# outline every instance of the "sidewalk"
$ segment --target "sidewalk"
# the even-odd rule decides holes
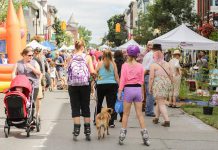
[[[171,127],[167,128],[163,127],[159,124],[155,126],[152,122],[152,118],[145,117],[148,130],[150,135],[151,141],[151,147],[143,146],[138,123],[135,113],[132,108],[132,111],[129,120],[127,137],[123,145],[121,147],[118,143],[118,140],[121,123],[119,123],[119,117],[115,123],[116,127],[112,129],[109,129],[110,135],[102,140],[97,140],[97,135],[95,126],[92,125],[92,141],[90,142],[85,141],[85,138],[83,132],[83,125],[81,131],[78,142],[74,142],[72,139],[73,121],[72,123],[71,115],[70,106],[67,92],[59,92],[47,93],[47,99],[43,100],[42,119],[42,127],[44,131],[39,133],[34,134],[34,138],[37,138],[37,136],[44,135],[45,132],[49,133],[45,138],[45,140],[41,146],[33,149],[48,150],[66,150],[70,149],[75,150],[79,149],[92,150],[118,150],[122,149],[129,150],[194,150],[218,150],[218,130],[215,129],[205,124],[199,120],[191,116],[186,115],[179,109],[169,109],[169,111],[171,122]],[[45,121],[50,121],[55,126],[48,130],[45,125]],[[94,109],[95,102],[91,100],[91,105],[92,117]],[[50,115],[56,113],[57,113],[57,117],[54,117],[55,119],[50,120]],[[6,139],[4,144],[7,144],[8,139]],[[19,139],[24,142],[27,139]],[[13,140],[11,136],[10,140]],[[18,139],[13,139],[14,141]],[[3,114],[0,115],[2,117]]]

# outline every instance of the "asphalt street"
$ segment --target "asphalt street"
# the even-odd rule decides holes
[[[121,125],[119,121],[115,121],[116,127],[109,130],[110,134],[109,136],[102,140],[98,140],[95,127],[92,123],[92,142],[87,142],[83,133],[83,126],[81,129],[81,133],[77,142],[73,141],[72,131],[73,129],[73,123],[71,117],[71,113],[68,94],[66,91],[56,91],[54,92],[47,92],[42,104],[41,116],[42,122],[42,127],[41,132],[37,133],[33,131],[28,139],[26,136],[26,132],[21,129],[12,128],[9,138],[5,138],[3,130],[5,118],[3,99],[3,94],[0,94],[0,150],[79,150],[77,149],[86,150],[142,150],[212,150],[218,150],[218,130],[215,129],[207,125],[195,118],[186,114],[179,109],[169,109],[169,112],[171,120],[171,128],[165,128],[159,125],[152,125],[152,118],[145,117],[147,126],[151,140],[151,147],[143,146],[138,122],[133,108],[132,110],[128,126],[129,126],[126,140],[121,147],[118,143],[119,131]],[[95,101],[91,100],[91,104],[92,118],[95,105]]]

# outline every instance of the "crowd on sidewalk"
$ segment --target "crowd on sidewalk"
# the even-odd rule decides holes
[[[90,116],[90,96],[94,97],[95,90],[97,90],[97,103],[95,115],[101,112],[101,111],[104,98],[106,98],[107,107],[114,109],[115,107],[116,100],[122,100],[124,108],[122,113],[120,113],[122,125],[119,138],[121,144],[124,141],[127,130],[128,119],[130,112],[131,104],[133,103],[141,129],[141,133],[143,140],[146,145],[150,145],[149,137],[142,111],[145,106],[145,115],[149,117],[154,117],[153,122],[154,124],[158,124],[160,115],[162,114],[164,121],[161,126],[170,127],[170,119],[167,112],[165,102],[170,96],[170,107],[176,107],[176,98],[178,97],[181,78],[181,73],[179,61],[180,55],[181,55],[179,50],[174,51],[173,56],[169,63],[164,60],[164,55],[160,44],[154,44],[149,41],[146,50],[141,53],[139,47],[135,45],[132,45],[127,48],[126,52],[120,51],[113,52],[110,50],[105,50],[101,51],[97,50],[86,50],[83,40],[77,40],[75,43],[75,50],[71,52],[64,51],[56,51],[53,57],[50,50],[33,49],[30,47],[25,48],[22,53],[23,59],[17,62],[13,74],[16,75],[24,74],[33,81],[34,95],[34,99],[36,102],[36,115],[39,115],[41,101],[44,95],[44,91],[48,90],[52,91],[56,88],[62,90],[67,88],[69,93],[74,127],[73,133],[75,141],[80,133],[81,124],[80,121],[80,116],[84,117],[84,130],[87,140],[90,140],[91,129],[90,124],[91,120]],[[109,119],[109,127],[114,128],[115,124],[114,120],[118,117],[114,110]],[[123,99],[121,99],[121,92],[125,93]],[[154,108],[156,102],[156,112]],[[144,101],[145,105],[141,105]],[[94,125],[96,120],[94,119]]]

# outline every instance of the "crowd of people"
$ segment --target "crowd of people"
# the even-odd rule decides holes
[[[98,51],[100,50],[86,50],[84,42],[78,39],[75,43],[75,50],[71,52],[64,51],[56,51],[54,57],[49,50],[33,49],[30,47],[25,48],[21,54],[23,59],[17,62],[12,76],[21,75],[26,75],[32,82],[34,90],[34,100],[36,104],[36,116],[40,116],[40,107],[45,91],[49,89],[52,91],[56,88],[60,90],[67,89],[69,94],[74,126],[73,133],[75,141],[80,133],[81,124],[80,117],[84,117],[84,132],[87,140],[91,140],[90,136],[91,130],[90,98],[95,96],[95,91],[97,91],[97,103],[95,115],[96,114],[100,113],[105,97],[106,101],[107,107],[114,109],[116,101],[121,99],[121,93],[124,92],[123,104],[124,108],[123,113],[120,113],[122,125],[119,138],[122,143],[125,138],[127,131],[128,118],[130,114],[131,105],[133,102],[141,129],[141,133],[143,140],[146,145],[150,144],[148,132],[145,123],[144,116],[142,115],[143,107],[145,107],[145,115],[149,117],[154,117],[153,121],[154,125],[159,123],[160,114],[162,114],[164,121],[161,126],[170,127],[170,122],[165,103],[168,98],[170,98],[170,107],[176,107],[176,99],[178,96],[181,79],[181,73],[179,61],[180,55],[181,55],[179,50],[174,51],[172,60],[169,63],[164,60],[164,55],[160,44],[154,44],[150,41],[148,42],[146,50],[141,53],[139,47],[135,45],[129,46],[125,52],[119,50],[115,52],[108,50]],[[114,110],[108,125],[112,128],[116,127],[114,120],[118,117]],[[156,112],[153,110],[156,102]],[[145,105],[142,105],[144,101]]]
[[[167,111],[166,105],[166,100],[170,98],[170,107],[176,108],[176,98],[178,97],[181,78],[181,67],[179,63],[179,59],[181,54],[179,50],[174,51],[172,60],[169,63],[164,60],[164,55],[160,44],[154,44],[150,41],[148,42],[147,49],[141,53],[139,47],[135,45],[129,46],[125,52],[118,50],[114,52],[107,50],[100,51],[96,50],[85,50],[85,46],[83,41],[79,40],[75,43],[76,50],[74,50],[71,57],[68,62],[67,72],[68,80],[68,90],[70,97],[71,106],[74,125],[73,135],[75,141],[80,133],[81,124],[80,121],[80,116],[84,116],[84,132],[88,140],[90,140],[91,129],[90,126],[91,118],[89,105],[90,99],[90,95],[92,96],[94,91],[97,90],[97,109],[95,113],[96,114],[100,113],[104,99],[104,97],[108,108],[112,108],[114,109],[118,93],[118,99],[121,99],[121,93],[124,92],[123,104],[124,108],[123,113],[120,114],[121,118],[122,126],[119,139],[122,142],[125,138],[127,131],[128,118],[130,114],[131,103],[134,103],[136,113],[141,129],[141,133],[143,140],[146,145],[150,144],[148,132],[145,123],[142,111],[144,106],[145,108],[145,115],[149,117],[154,117],[153,122],[154,124],[158,124],[160,115],[162,113],[164,121],[161,126],[170,127],[170,120]],[[118,117],[114,111],[109,122],[109,127],[114,128],[115,124],[114,120]],[[153,110],[156,102],[156,112]],[[145,106],[142,104],[145,100]]]

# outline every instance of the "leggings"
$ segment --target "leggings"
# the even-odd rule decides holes
[[[104,98],[105,96],[106,98],[107,106],[108,108],[112,108],[114,110],[114,109],[117,97],[117,93],[118,85],[116,84],[98,84],[97,87],[97,99],[98,97],[97,106],[97,114],[101,112],[102,105]],[[115,110],[114,112],[113,110],[113,114],[111,115],[111,119],[109,123],[109,125],[113,125],[114,124],[114,120],[116,116]]]
[[[83,116],[84,117],[89,118],[90,116],[90,87],[89,85],[87,86],[70,86],[68,87],[68,91],[70,98],[71,107],[72,113],[72,118],[77,117]]]

